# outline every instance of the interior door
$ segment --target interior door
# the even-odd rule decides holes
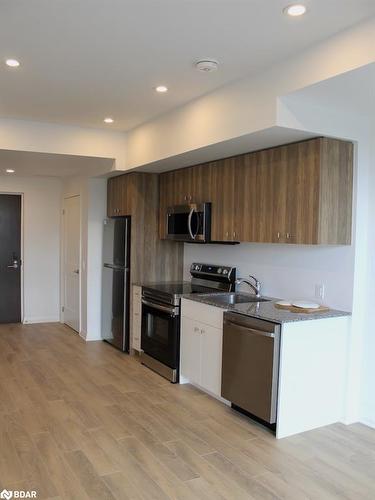
[[[0,298],[0,323],[21,323],[21,216],[22,199],[21,195],[11,195],[1,194],[0,197]]]
[[[64,322],[78,333],[80,328],[80,235],[80,196],[75,196],[70,198],[65,198],[64,233]]]

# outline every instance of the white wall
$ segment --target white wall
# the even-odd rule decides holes
[[[326,293],[324,302],[331,307],[351,311],[352,307],[353,275],[353,247],[319,247],[296,245],[283,245],[242,243],[238,245],[208,245],[184,244],[184,276],[188,279],[190,263],[195,262],[232,265],[238,268],[237,277],[246,277],[250,274],[254,275],[263,283],[263,294],[279,298],[294,299],[315,299],[315,285],[324,284]],[[249,287],[242,285],[241,290],[250,291]]]
[[[106,179],[72,177],[64,180],[62,198],[79,195],[81,202],[81,247],[80,278],[80,335],[86,340],[97,340],[101,338],[101,294],[102,260],[102,242],[103,220],[106,216],[106,209],[107,183]]]
[[[368,242],[367,247],[369,252],[367,274],[368,282],[367,286],[363,292],[363,296],[365,312],[363,331],[364,332],[363,345],[365,346],[361,373],[363,382],[361,394],[363,421],[375,428],[375,335],[373,326],[373,312],[375,301],[375,260],[374,256],[375,242],[375,227],[374,223],[375,203],[375,119],[373,119],[369,130],[371,137],[371,165],[368,178],[369,196],[368,211],[367,215],[368,219]]]
[[[106,217],[107,187],[107,181],[104,179],[89,179],[88,216],[88,232],[87,236],[88,240],[87,245],[88,250],[87,259],[87,321],[86,340],[96,340],[101,339],[101,301],[102,279],[102,251],[103,229],[103,221]]]
[[[74,126],[69,126],[11,119],[0,119],[0,149],[20,151],[29,151],[47,153],[65,154],[91,157],[110,158],[114,160],[114,169],[126,169],[126,134],[119,132],[83,128]]]
[[[59,305],[60,299],[59,284],[60,248],[60,229],[61,195],[62,184],[59,179],[51,178],[29,178],[5,176],[0,176],[0,192],[17,193],[23,193],[23,238],[24,314],[24,322],[53,322],[59,320]]]

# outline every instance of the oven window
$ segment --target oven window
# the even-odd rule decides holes
[[[186,235],[188,232],[188,221],[189,213],[174,213],[172,214],[168,214],[168,234],[179,235]]]
[[[142,348],[144,352],[159,361],[173,368],[178,368],[179,358],[180,317],[162,312],[149,306],[142,305]]]
[[[163,317],[149,313],[147,313],[146,320],[146,329],[145,333],[148,338],[153,340],[159,344],[164,344],[162,345],[168,346],[169,340],[169,320]]]

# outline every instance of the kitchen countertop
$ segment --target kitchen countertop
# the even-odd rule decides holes
[[[216,293],[208,294],[189,294],[183,295],[183,298],[191,300],[248,316],[281,324],[285,323],[312,320],[350,316],[352,313],[333,309],[326,311],[311,313],[296,313],[276,308],[274,303],[280,300],[275,298],[267,297],[268,301],[247,303],[231,304],[217,301],[216,298],[223,295]],[[240,295],[245,295],[242,291]]]

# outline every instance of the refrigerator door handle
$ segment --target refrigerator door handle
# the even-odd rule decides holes
[[[123,266],[116,265],[105,263],[104,262],[103,267],[108,268],[114,270],[124,270],[127,269]]]

